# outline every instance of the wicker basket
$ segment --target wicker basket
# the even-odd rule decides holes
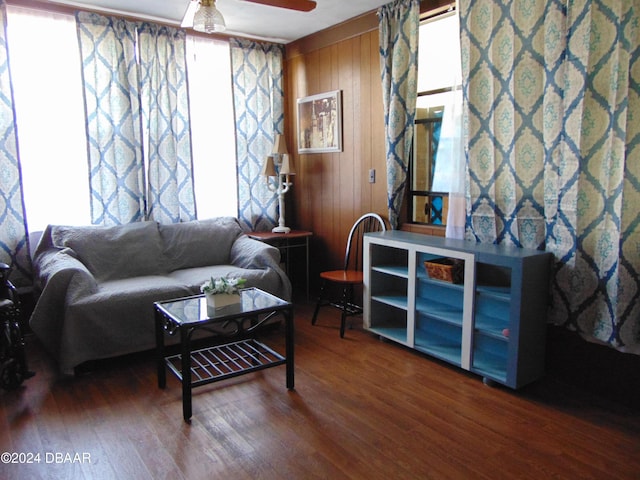
[[[464,260],[445,258],[441,258],[424,262],[427,273],[429,278],[456,284],[460,284],[463,283],[464,275]]]

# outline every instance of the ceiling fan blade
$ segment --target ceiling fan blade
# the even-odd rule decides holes
[[[199,0],[191,0],[188,5],[182,20],[181,27],[184,28],[189,28],[193,26],[193,21],[196,10],[199,4]]]
[[[277,7],[287,9],[307,12],[312,10],[316,8],[316,1],[308,0],[244,0],[244,1],[261,4],[269,6]]]

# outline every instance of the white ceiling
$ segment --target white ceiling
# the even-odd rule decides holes
[[[317,0],[317,6],[312,12],[301,12],[257,4],[241,0],[217,0],[215,4],[224,17],[227,27],[226,34],[234,34],[282,43],[288,43],[292,41],[376,9],[380,6],[390,2],[392,0]],[[191,0],[44,0],[47,2],[88,9],[105,13],[119,14],[176,25],[180,25]]]

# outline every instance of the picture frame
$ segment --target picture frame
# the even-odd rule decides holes
[[[297,99],[297,133],[298,153],[309,153],[342,152],[342,107],[341,90],[327,92]]]

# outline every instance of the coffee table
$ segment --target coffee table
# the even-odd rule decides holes
[[[183,411],[184,420],[189,423],[192,416],[192,388],[271,367],[286,365],[286,387],[291,391],[294,387],[294,329],[292,304],[257,288],[248,288],[240,291],[240,303],[214,309],[207,306],[205,295],[198,295],[154,303],[158,386],[163,390],[166,386],[166,367],[168,367],[182,383]],[[256,339],[255,333],[275,316],[282,314],[285,318],[285,352],[284,356]],[[180,353],[166,356],[165,335],[173,336],[177,334],[180,340]],[[208,333],[207,337],[196,342],[200,348],[205,341],[204,348],[193,349],[194,336],[201,332]]]

